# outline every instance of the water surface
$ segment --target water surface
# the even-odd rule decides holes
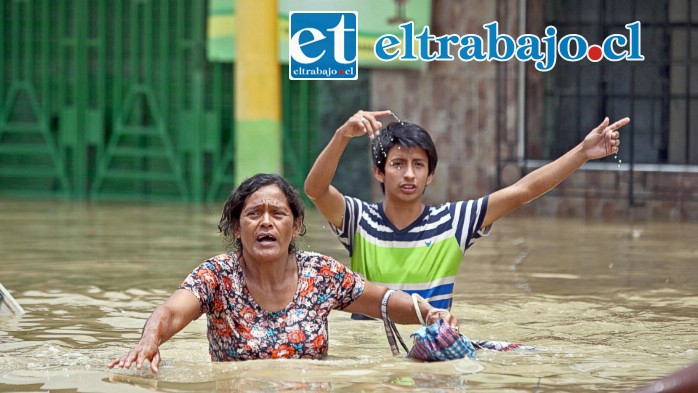
[[[161,347],[163,362],[156,377],[147,370],[110,370],[105,366],[138,341],[140,329],[151,311],[176,289],[187,274],[202,261],[223,251],[223,242],[216,229],[221,206],[194,206],[178,204],[90,204],[0,199],[0,280],[27,311],[23,316],[0,316],[0,391],[133,392],[179,392],[388,391],[548,392],[631,391],[698,359],[698,268],[698,224],[659,222],[589,222],[577,219],[507,217],[496,224],[490,236],[477,242],[465,256],[456,287],[453,313],[459,317],[461,328],[470,338],[513,341],[537,346],[540,351],[480,352],[478,359],[428,364],[392,357],[380,322],[350,320],[345,312],[331,314],[329,359],[318,361],[262,361],[211,364],[207,350],[205,318],[200,318]],[[311,211],[307,220],[308,235],[300,247],[328,254],[346,263],[349,257],[317,214]],[[418,327],[400,326],[405,338]]]

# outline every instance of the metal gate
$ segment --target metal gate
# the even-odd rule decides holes
[[[113,0],[5,0],[0,3],[0,155],[0,192],[6,195],[33,195],[68,198],[202,201],[221,198],[233,184],[233,66],[229,63],[208,63],[205,54],[206,2],[195,0]],[[312,86],[306,82],[294,85],[286,81],[284,85],[284,139],[294,143],[284,143],[288,174],[294,184],[300,185],[307,171],[315,132],[313,112],[308,105],[312,102]]]

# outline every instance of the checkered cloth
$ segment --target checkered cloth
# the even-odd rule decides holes
[[[486,349],[498,351],[507,351],[516,349],[519,350],[535,350],[539,349],[533,346],[528,346],[516,343],[512,343],[503,341],[493,341],[475,340],[471,342],[476,349]]]
[[[439,361],[459,359],[464,357],[475,358],[475,349],[470,340],[466,337],[461,335],[447,323],[441,319],[430,325],[422,327],[410,336],[414,339],[414,344],[407,356],[414,359],[429,361]]]
[[[397,357],[400,353],[398,341],[407,353],[408,358],[429,361],[442,361],[458,359],[466,357],[472,358],[476,357],[475,349],[486,349],[498,351],[508,351],[513,349],[536,350],[535,347],[501,341],[488,341],[480,340],[472,341],[461,334],[442,319],[430,325],[422,327],[410,336],[414,339],[414,345],[409,351],[395,325],[390,319],[387,312],[387,303],[394,290],[388,290],[383,297],[381,304],[381,313],[386,333],[393,355]]]

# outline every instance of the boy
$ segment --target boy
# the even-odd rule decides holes
[[[423,193],[432,180],[438,159],[434,144],[428,133],[418,125],[405,122],[393,122],[383,129],[379,119],[393,114],[389,111],[358,111],[341,126],[314,163],[305,182],[305,192],[332,226],[332,230],[350,253],[351,269],[364,275],[367,280],[410,293],[417,293],[429,301],[434,307],[450,309],[455,279],[463,255],[476,239],[488,234],[491,226],[497,220],[549,191],[588,161],[617,153],[620,144],[618,129],[630,122],[628,117],[609,125],[609,118],[605,119],[579,144],[558,159],[530,173],[514,184],[477,199],[445,203],[437,206],[424,206]],[[382,203],[370,203],[344,195],[331,185],[341,155],[350,139],[368,134],[372,144],[374,177],[380,182],[385,197]]]

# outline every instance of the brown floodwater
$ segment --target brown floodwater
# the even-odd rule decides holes
[[[27,311],[22,315],[0,315],[0,391],[23,392],[168,392],[395,391],[542,392],[628,392],[698,359],[698,223],[660,222],[593,222],[575,219],[507,217],[496,224],[488,237],[480,240],[466,253],[457,281],[453,313],[459,317],[462,331],[471,338],[511,341],[537,346],[538,351],[478,352],[478,359],[426,364],[392,356],[380,321],[350,321],[348,314],[337,311],[330,316],[330,356],[323,361],[288,360],[212,363],[207,352],[205,317],[194,322],[160,348],[163,360],[157,377],[148,370],[110,370],[105,366],[138,341],[140,329],[151,311],[179,286],[184,277],[204,259],[223,252],[223,242],[216,229],[221,206],[197,206],[178,204],[108,204],[0,199],[0,281]],[[308,233],[300,248],[326,253],[346,263],[348,256],[316,212],[308,212]],[[418,327],[400,326],[404,338]]]

